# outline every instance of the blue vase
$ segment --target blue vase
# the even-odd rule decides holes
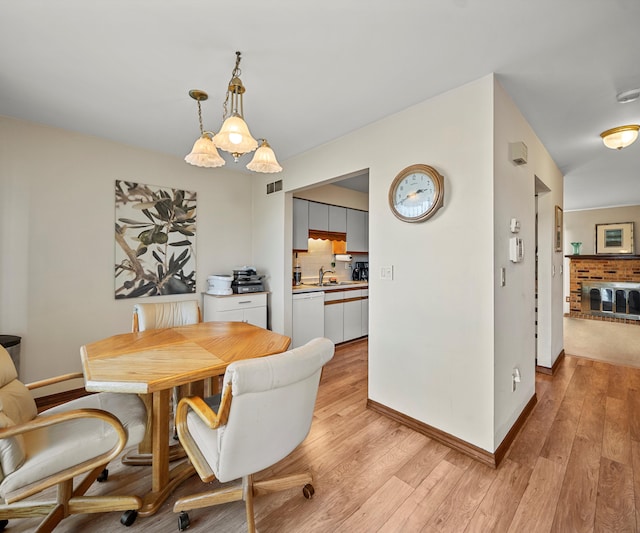
[[[580,255],[580,250],[582,243],[583,242],[572,242],[571,244],[573,248],[573,255]]]

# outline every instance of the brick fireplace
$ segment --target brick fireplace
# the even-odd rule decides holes
[[[640,255],[569,255],[570,263],[570,293],[569,298],[570,308],[569,317],[625,323],[640,325],[640,315],[637,311],[637,300],[640,289]],[[593,302],[582,301],[589,297],[593,297]]]

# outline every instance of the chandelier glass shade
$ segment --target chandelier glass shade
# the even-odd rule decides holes
[[[239,155],[250,152],[256,149],[258,145],[257,141],[253,138],[246,123],[240,115],[234,114],[225,120],[220,131],[213,137],[213,142],[216,146],[225,151],[233,154],[236,161]]]
[[[211,168],[219,167],[224,165],[225,161],[219,154],[214,143],[207,134],[203,134],[194,144],[192,150],[185,158],[186,162],[195,166]]]
[[[611,149],[620,150],[634,143],[638,137],[638,132],[640,129],[640,125],[627,125],[625,126],[621,126],[607,130],[600,134],[601,137],[605,146]]]
[[[282,171],[282,168],[276,160],[275,154],[266,140],[262,138],[260,146],[256,151],[252,160],[247,166],[248,169],[256,172],[267,173],[276,173]]]
[[[236,51],[236,62],[228,87],[223,107],[223,125],[217,134],[203,131],[200,102],[209,98],[206,92],[199,90],[190,90],[189,95],[197,101],[201,136],[195,143],[191,153],[185,157],[185,161],[196,166],[217,167],[225,164],[224,159],[217,153],[218,148],[231,154],[236,163],[243,154],[254,151],[258,146],[256,139],[252,136],[244,119],[243,102],[243,96],[245,88],[239,77],[241,73],[239,66],[241,59],[241,53]],[[247,167],[251,171],[266,173],[279,172],[283,169],[278,163],[273,151],[264,138],[260,147]]]

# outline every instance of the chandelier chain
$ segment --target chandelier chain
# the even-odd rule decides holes
[[[231,78],[228,86],[225,99],[223,105],[223,121],[228,117],[228,104],[230,93],[230,88],[235,85],[233,83],[234,78],[239,78],[242,72],[239,66],[241,59],[241,52],[236,50],[236,59],[235,66],[232,72]]]
[[[201,136],[204,136],[203,120],[202,119],[201,104],[199,98],[197,101],[198,110],[198,114],[199,124]]]

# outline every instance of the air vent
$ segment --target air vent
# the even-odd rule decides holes
[[[283,186],[282,181],[283,180],[280,180],[267,184],[267,194],[271,194],[272,193],[281,191]]]

